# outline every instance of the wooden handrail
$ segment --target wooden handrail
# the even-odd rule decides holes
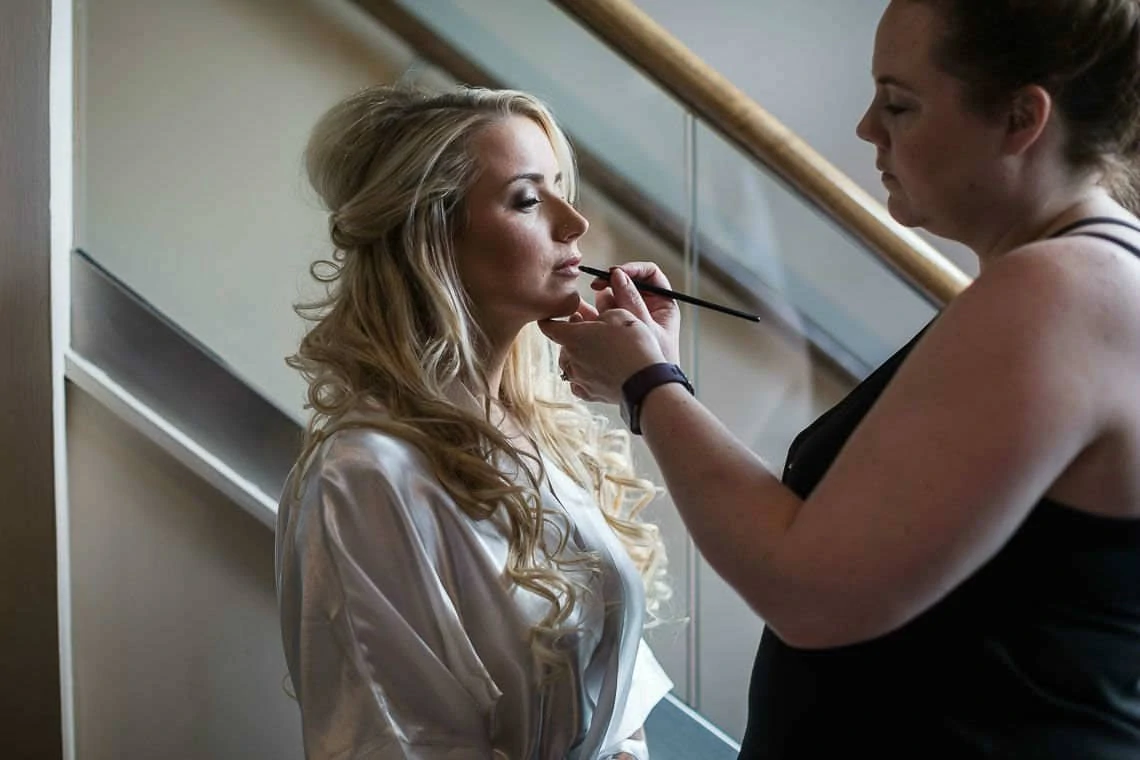
[[[747,154],[795,188],[803,197],[851,233],[919,290],[941,305],[949,301],[971,281],[969,277],[915,233],[899,225],[878,202],[723,76],[628,0],[551,0],[665,89],[700,118]]]

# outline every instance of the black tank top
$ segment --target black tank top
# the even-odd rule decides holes
[[[801,650],[786,645],[769,628],[763,635],[752,674],[748,725],[740,756],[744,760],[834,760],[865,755],[875,758],[996,758],[1023,760],[1140,760],[1140,520],[1096,516],[1043,498],[1005,546],[973,576],[923,614],[888,635],[850,646],[823,650]],[[923,333],[919,334],[836,405],[798,435],[789,451],[782,482],[806,499]],[[1056,233],[1060,235],[1090,224],[1130,224],[1099,218],[1083,220]],[[1138,248],[1100,232],[1078,233],[1110,240],[1140,257]]]

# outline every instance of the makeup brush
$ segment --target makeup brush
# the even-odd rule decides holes
[[[666,297],[740,318],[755,322],[760,322],[762,317],[688,295],[635,280],[632,280],[634,286],[640,291]],[[583,273],[609,281],[610,277],[609,271],[583,265],[579,265],[579,270]]]

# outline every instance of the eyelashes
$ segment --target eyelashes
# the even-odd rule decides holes
[[[515,202],[515,207],[521,210],[530,210],[545,202],[542,198],[535,196],[527,196]],[[558,196],[560,200],[569,203],[565,197]]]

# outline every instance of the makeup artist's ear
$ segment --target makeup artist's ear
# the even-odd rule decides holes
[[[1040,85],[1028,85],[1018,90],[1013,96],[1007,118],[1007,124],[1003,141],[1005,150],[1008,155],[1017,156],[1022,154],[1040,139],[1048,124],[1052,110],[1052,96]]]

